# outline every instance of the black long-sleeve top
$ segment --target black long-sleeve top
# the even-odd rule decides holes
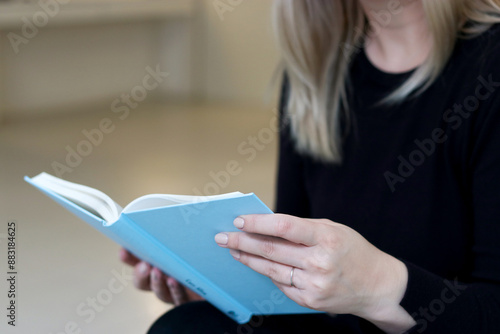
[[[296,152],[288,126],[281,130],[276,211],[301,217],[326,218],[352,227],[378,248],[402,260],[408,268],[409,280],[401,306],[418,321],[411,333],[500,333],[500,26],[495,26],[477,38],[458,41],[453,53],[442,74],[424,93],[399,105],[377,105],[379,101],[407,78],[412,73],[390,74],[375,68],[361,49],[352,61],[349,99],[351,122],[343,143],[343,162],[339,165],[322,163]],[[281,109],[285,109],[289,90],[286,79],[282,90]],[[365,333],[378,333],[378,329],[366,323],[361,326]]]

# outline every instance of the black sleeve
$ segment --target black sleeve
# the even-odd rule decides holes
[[[279,145],[279,156],[277,182],[277,195],[275,212],[293,215],[299,217],[309,217],[309,202],[304,183],[303,158],[296,152],[290,132],[290,126],[286,116],[285,108],[287,108],[287,104],[289,93],[289,85],[285,75],[283,81],[279,109],[280,122]]]
[[[500,87],[495,100],[482,110],[477,111],[471,126],[469,169],[472,205],[474,210],[472,276],[467,285],[456,280],[445,280],[410,263],[406,263],[409,273],[409,279],[406,293],[401,304],[418,323],[410,332],[419,333],[500,333],[500,93]]]

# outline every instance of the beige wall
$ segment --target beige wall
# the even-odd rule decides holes
[[[212,100],[233,100],[237,102],[262,102],[267,92],[268,85],[276,67],[278,57],[272,33],[270,9],[272,1],[264,0],[240,0],[241,4],[234,7],[232,11],[227,11],[222,14],[222,20],[214,6],[214,0],[203,0],[205,17],[206,31],[206,74],[207,78],[206,85],[207,97]]]
[[[6,30],[2,33],[0,43],[0,70],[4,87],[0,108],[7,116],[65,110],[69,111],[96,106],[107,106],[117,97],[141,83],[147,66],[153,67],[157,64],[171,75],[160,87],[149,93],[149,97],[160,98],[164,100],[194,98],[208,101],[262,104],[277,62],[277,55],[272,37],[270,23],[270,0],[244,0],[220,16],[212,0],[193,0],[193,17],[188,22],[180,18],[172,18],[163,22],[156,20],[141,20],[88,25],[82,24],[66,26],[49,25],[27,44],[20,46],[20,52],[15,54],[6,37]]]
[[[146,23],[132,25],[116,24],[109,26],[71,27],[44,30],[15,54],[9,45],[4,45],[5,77],[5,109],[20,112],[38,113],[61,108],[76,109],[97,103],[111,102],[113,97],[127,91],[139,83],[146,67],[155,62],[153,50],[155,49],[154,26]]]

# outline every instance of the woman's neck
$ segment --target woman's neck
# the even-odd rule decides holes
[[[372,31],[367,38],[365,48],[366,53],[371,62],[383,71],[394,73],[405,72],[415,68],[423,63],[428,56],[432,46],[432,40],[430,30],[425,15],[423,4],[421,0],[359,0],[362,7],[370,22],[372,27]]]

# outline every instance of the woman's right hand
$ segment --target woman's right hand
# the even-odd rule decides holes
[[[190,301],[203,300],[203,298],[182,285],[173,278],[166,275],[160,270],[141,260],[125,249],[123,247],[120,251],[120,257],[121,261],[133,267],[134,267],[134,286],[140,290],[149,291],[153,291],[158,298],[163,301],[177,306]]]

